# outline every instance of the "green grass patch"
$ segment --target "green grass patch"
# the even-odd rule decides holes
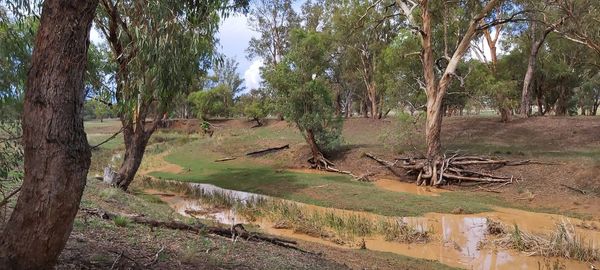
[[[113,221],[115,224],[116,225],[120,227],[128,227],[130,223],[130,222],[129,218],[122,216],[117,216],[115,217],[114,217]]]
[[[359,211],[364,211],[389,216],[420,216],[428,212],[451,213],[457,208],[461,208],[465,214],[477,213],[491,211],[494,206],[509,207],[538,212],[557,213],[556,209],[540,208],[535,209],[505,201],[496,195],[470,192],[447,192],[435,197],[383,190],[370,183],[365,183],[354,181],[349,177],[342,175],[309,174],[277,170],[266,165],[244,160],[234,160],[226,162],[213,162],[221,156],[206,150],[206,141],[196,141],[174,149],[173,153],[165,158],[168,162],[180,165],[185,168],[185,172],[177,174],[162,172],[155,172],[151,175],[159,178],[186,182],[209,183],[223,188],[257,193],[320,206]],[[574,213],[566,213],[570,216],[582,218],[581,215]]]

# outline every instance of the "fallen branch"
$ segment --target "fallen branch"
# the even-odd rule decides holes
[[[162,221],[150,219],[139,215],[131,215],[115,213],[99,209],[83,208],[79,210],[89,215],[96,216],[108,220],[112,220],[118,216],[123,216],[128,218],[135,223],[155,227],[178,230],[189,231],[197,233],[208,233],[230,238],[233,236],[244,238],[248,241],[258,241],[267,242],[276,245],[297,250],[301,250],[295,246],[297,243],[296,241],[265,235],[266,234],[245,232],[240,233],[236,231],[235,232],[229,229],[213,226],[209,226],[201,223],[192,225],[176,221]]]
[[[165,246],[162,246],[155,255],[152,261],[144,265],[146,267],[148,267],[156,263],[156,261],[157,263],[161,252],[163,252],[165,248]]]
[[[364,155],[376,161],[385,167],[393,173],[394,175],[402,177],[396,171],[392,169],[396,166],[396,163],[389,162],[379,158],[370,153],[365,153]]]
[[[121,129],[105,140],[98,144],[93,146],[90,146],[90,150],[94,150],[98,148],[102,145],[110,141],[120,134],[123,130],[123,128],[121,128]]]
[[[289,149],[289,144],[286,144],[286,145],[279,147],[267,148],[267,149],[251,152],[245,154],[248,156],[259,155],[268,153],[272,152],[281,151],[279,150]]]
[[[227,158],[223,158],[215,160],[214,162],[222,162],[227,161],[234,160],[237,158],[235,157],[225,157]]]
[[[561,186],[565,187],[572,190],[580,193],[587,196],[588,192],[582,189],[570,186],[565,184],[561,184]]]
[[[18,188],[14,190],[3,199],[0,203],[0,207],[1,207],[8,203],[9,200],[21,190],[22,186],[19,186]]]
[[[496,193],[502,193],[502,191],[496,190],[491,189],[480,186],[477,186],[479,191],[480,190],[487,192]]]

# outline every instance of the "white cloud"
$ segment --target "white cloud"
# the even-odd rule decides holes
[[[97,45],[104,43],[104,38],[100,33],[98,29],[94,26],[91,29],[90,34],[90,38],[91,42]]]
[[[259,88],[261,81],[262,83],[262,79],[260,75],[260,69],[263,65],[263,61],[261,60],[255,60],[244,73],[244,78],[247,92],[248,90]]]

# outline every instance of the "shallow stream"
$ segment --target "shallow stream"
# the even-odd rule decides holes
[[[487,245],[482,247],[480,243],[486,239],[487,217],[508,225],[517,224],[522,231],[534,233],[548,233],[554,230],[557,223],[562,222],[573,225],[577,234],[583,237],[586,242],[597,248],[600,243],[600,224],[559,215],[531,212],[507,208],[495,208],[494,212],[464,215],[429,213],[421,217],[404,217],[400,219],[420,230],[426,230],[433,233],[432,239],[427,243],[406,244],[384,240],[383,236],[364,237],[367,249],[394,253],[419,258],[435,260],[447,265],[461,268],[489,270],[502,269],[541,269],[547,261],[554,262],[557,258],[543,258]],[[252,223],[266,233],[274,235],[318,243],[330,246],[349,248],[320,238],[297,233],[289,229],[275,229],[272,221],[262,219],[252,222],[246,220],[231,209],[216,210],[193,198],[167,191],[148,189],[146,193],[157,195],[180,215],[210,219],[222,224],[243,223]],[[195,189],[201,189],[204,194],[218,192],[242,201],[247,201],[259,198],[268,198],[267,196],[245,192],[224,189],[208,184],[189,184]],[[297,203],[299,205],[315,211],[334,211],[340,214],[356,214],[375,219],[384,217],[372,213],[335,209]],[[589,264],[560,258],[560,261],[569,269],[590,269]],[[422,195],[433,196],[442,191],[433,189],[413,190]],[[393,184],[384,182],[379,185],[383,188],[410,193]],[[580,224],[586,224],[586,228],[581,227]]]

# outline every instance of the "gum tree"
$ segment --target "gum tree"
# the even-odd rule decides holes
[[[179,92],[187,90],[200,69],[207,69],[213,59],[216,40],[215,36],[220,18],[237,9],[247,5],[247,1],[241,0],[232,2],[212,0],[206,1],[167,1],[155,0],[143,2],[137,1],[101,0],[96,24],[102,32],[112,50],[112,59],[116,64],[116,87],[114,96],[121,120],[125,145],[124,159],[114,184],[123,190],[127,190],[141,163],[147,143],[164,116],[172,110],[174,99]]]
[[[13,212],[0,237],[0,269],[49,269],[54,265],[69,236],[85,185],[91,155],[83,125],[82,115],[84,91],[84,77],[87,59],[88,38],[98,1],[70,1],[48,0],[43,3],[40,25],[37,33],[31,63],[27,78],[23,112],[22,116],[24,153],[24,179],[20,194]]]
[[[341,143],[341,127],[342,123],[339,118],[334,117],[333,103],[327,77],[328,61],[330,53],[330,43],[323,33],[296,29],[291,33],[290,44],[290,50],[274,68],[265,72],[264,77],[267,84],[277,89],[278,100],[287,120],[299,129],[311,150],[311,157],[309,161],[314,168],[329,170],[333,164],[325,157],[324,152],[334,150]]]

